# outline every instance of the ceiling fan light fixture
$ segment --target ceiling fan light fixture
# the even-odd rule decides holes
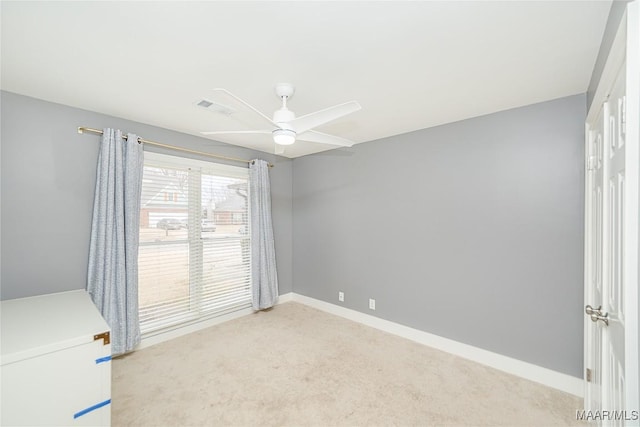
[[[294,131],[287,129],[277,129],[272,132],[274,142],[280,145],[291,145],[295,142],[296,138],[296,134]]]

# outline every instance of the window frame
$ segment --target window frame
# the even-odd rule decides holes
[[[201,200],[202,175],[210,175],[228,178],[246,180],[247,184],[247,227],[250,228],[249,177],[248,168],[217,163],[216,162],[152,152],[145,152],[143,166],[173,169],[197,169],[199,189],[196,196],[191,193],[191,183],[189,183],[189,192],[187,196],[189,229],[187,238],[170,242],[176,244],[187,243],[189,258],[188,268],[190,297],[194,291],[193,276],[202,278],[204,266],[201,260],[204,254],[204,239],[200,227],[192,227],[192,224],[199,223],[203,220]],[[249,249],[246,254],[248,258],[248,286],[249,290],[246,300],[236,306],[232,306],[227,309],[215,311],[203,311],[199,308],[205,302],[215,301],[202,298],[203,281],[195,285],[201,287],[194,292],[201,293],[194,298],[198,301],[190,302],[190,306],[195,305],[196,309],[188,312],[193,312],[193,316],[176,313],[167,319],[155,320],[146,328],[141,327],[142,339],[147,338],[170,331],[188,327],[195,324],[251,308],[251,289],[253,285],[251,271],[251,250]],[[199,252],[200,261],[197,262],[200,271],[192,271],[199,269],[192,264],[193,251]],[[251,239],[250,233],[244,233],[241,239],[246,239],[250,249]],[[164,243],[145,242],[140,246],[155,245],[160,245]],[[197,209],[192,210],[191,203],[198,203]],[[191,212],[197,212],[196,218],[192,218]],[[139,275],[141,269],[138,262]],[[176,322],[179,317],[183,319]]]

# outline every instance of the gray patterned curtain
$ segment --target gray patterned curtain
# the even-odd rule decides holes
[[[98,160],[97,172],[89,256],[87,291],[111,328],[111,338],[112,354],[117,355],[133,350],[140,341],[140,332],[138,314],[138,253],[140,202],[143,167],[143,146],[137,142],[137,135],[130,134],[124,139],[120,130],[104,129]]]
[[[254,310],[260,310],[272,307],[278,301],[278,288],[274,241],[271,214],[271,205],[269,171],[268,162],[256,159],[250,163],[249,169],[251,236],[251,256],[252,304]]]

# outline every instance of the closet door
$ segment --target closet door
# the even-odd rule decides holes
[[[640,126],[640,7],[635,0],[629,4],[607,62],[587,122],[587,171],[585,193],[585,378],[585,409],[592,412],[590,420],[606,425],[638,425],[640,402],[639,396],[638,317],[639,300],[638,295],[639,214]]]

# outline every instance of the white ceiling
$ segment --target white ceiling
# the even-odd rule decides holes
[[[474,1],[411,1],[255,2],[233,1],[201,2],[49,2],[1,1],[2,45],[1,86],[4,90],[200,136],[200,131],[240,129],[239,123],[224,116],[194,106],[194,101],[213,96],[211,88],[225,88],[251,103],[268,116],[280,105],[272,89],[276,82],[292,82],[297,89],[288,106],[299,116],[350,100],[359,100],[362,110],[318,129],[360,143],[520,106],[585,92],[593,69],[611,1]],[[217,135],[214,139],[268,152],[275,150],[269,136],[228,138]],[[290,158],[334,148],[328,145],[298,141],[283,154]]]

